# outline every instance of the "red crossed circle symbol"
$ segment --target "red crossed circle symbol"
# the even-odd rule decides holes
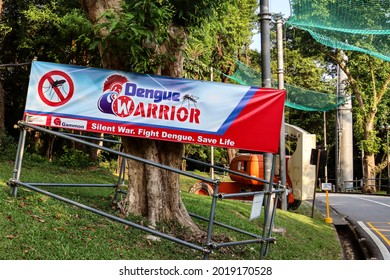
[[[59,106],[64,104],[68,102],[72,98],[74,91],[74,85],[72,80],[69,75],[61,71],[55,70],[49,72],[42,76],[38,84],[38,93],[42,101],[46,104],[50,106]]]

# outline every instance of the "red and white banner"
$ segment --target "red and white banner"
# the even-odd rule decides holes
[[[285,95],[285,91],[267,88],[262,88],[151,75],[144,75],[126,72],[34,61],[32,65],[24,119],[29,123],[37,125],[127,136],[222,147],[276,153],[278,150]]]

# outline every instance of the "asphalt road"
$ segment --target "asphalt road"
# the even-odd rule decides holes
[[[348,221],[355,229],[358,234],[370,249],[371,253],[371,258],[378,259],[390,260],[390,196],[380,196],[355,194],[337,193],[329,193],[329,205],[331,210],[335,210],[340,216]],[[326,199],[325,193],[316,193],[316,202],[325,203]]]

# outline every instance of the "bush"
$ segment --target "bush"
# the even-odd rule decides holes
[[[79,150],[65,147],[63,147],[63,152],[58,159],[54,159],[54,163],[58,165],[66,167],[75,169],[88,167],[93,165],[93,163],[90,159],[88,155],[83,152]]]
[[[16,154],[17,149],[17,145],[18,145],[14,138],[9,135],[4,131],[0,130],[0,158],[8,158],[6,159],[14,158]]]

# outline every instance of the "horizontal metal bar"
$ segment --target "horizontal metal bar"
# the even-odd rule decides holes
[[[214,221],[214,224],[231,230],[244,234],[248,235],[255,238],[261,238],[262,236],[251,233],[240,229],[220,222]],[[209,222],[209,219],[205,217],[201,216],[191,213],[189,213],[190,216],[196,218],[200,219],[201,220]]]
[[[213,245],[214,248],[219,248],[231,246],[242,245],[257,243],[273,242],[277,239],[273,238],[264,238],[266,239],[259,238],[261,239],[246,240],[229,242],[214,244]]]
[[[38,183],[30,182],[26,182],[24,183],[29,184],[33,186],[46,187],[116,187],[119,185],[115,184],[71,184],[53,183]]]
[[[32,190],[67,203],[78,207],[85,210],[95,213],[115,221],[131,226],[135,228],[149,233],[169,240],[175,242],[193,249],[201,251],[207,253],[211,251],[201,246],[199,246],[163,233],[140,225],[116,216],[110,214],[106,212],[88,206],[69,199],[47,191],[35,187],[31,185],[17,180],[11,179],[10,182],[11,184],[15,184]]]
[[[100,137],[95,137],[91,136],[81,135],[71,133],[67,133],[63,132],[66,136],[67,135],[79,138],[83,138],[93,140],[106,142],[118,144],[122,144],[122,142],[117,140],[108,139]]]
[[[123,190],[119,189],[116,191],[118,193],[127,194],[127,192]]]
[[[209,178],[201,176],[191,173],[180,170],[180,169],[168,166],[151,161],[142,158],[118,151],[102,146],[67,135],[63,134],[62,132],[58,132],[51,130],[46,129],[42,127],[32,125],[27,123],[23,121],[19,121],[19,125],[33,129],[39,131],[50,134],[69,140],[88,145],[97,149],[103,150],[114,154],[122,156],[126,158],[134,160],[163,169],[170,171],[196,179],[210,183],[214,185],[219,183],[219,180],[213,180]]]
[[[259,194],[263,194],[268,195],[274,193],[281,193],[285,191],[281,189],[277,189],[279,190],[265,191],[248,192],[236,193],[228,193],[230,194],[223,193],[215,194],[217,197],[222,198],[240,197],[244,197],[251,196]]]

